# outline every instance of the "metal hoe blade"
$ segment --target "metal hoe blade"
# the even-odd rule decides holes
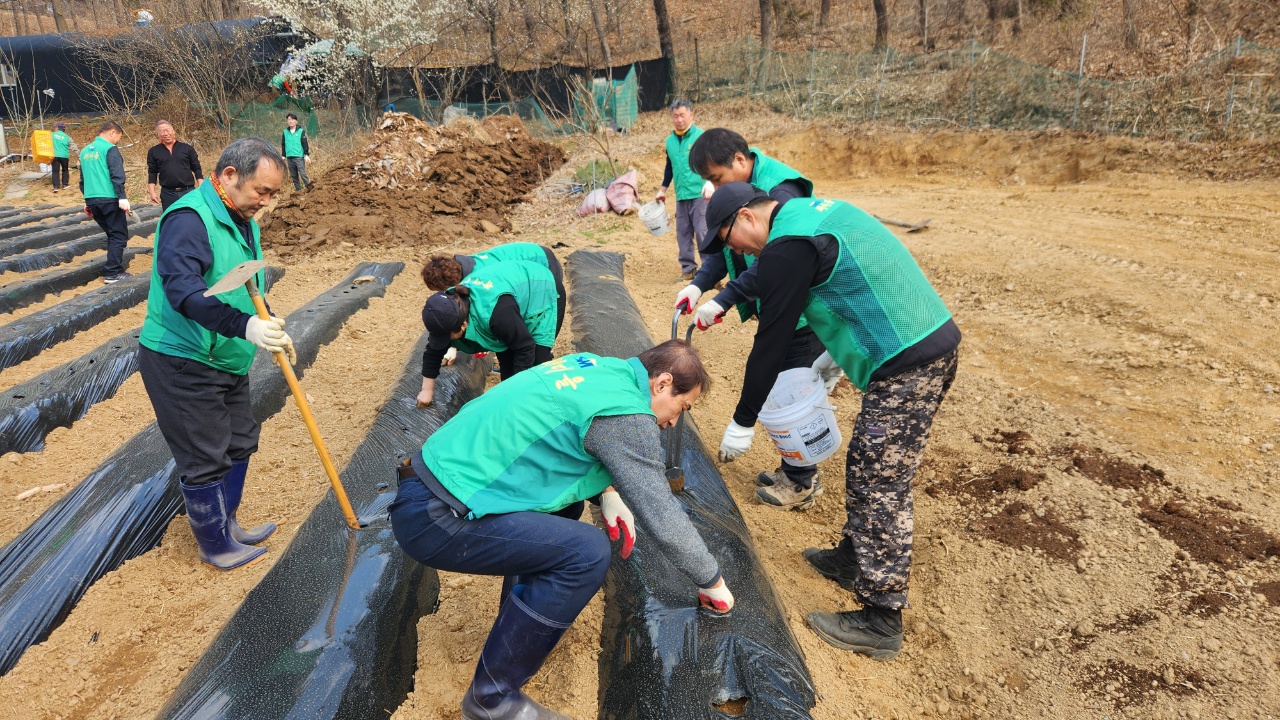
[[[266,260],[254,260],[240,263],[229,271],[202,295],[209,297],[230,291],[244,286],[246,282],[266,265]]]

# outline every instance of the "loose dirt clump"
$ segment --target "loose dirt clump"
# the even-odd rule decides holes
[[[532,137],[518,118],[494,115],[481,122],[462,119],[443,126],[433,126],[400,112],[384,115],[372,142],[363,152],[320,176],[309,191],[292,195],[273,210],[263,226],[263,236],[271,238],[271,248],[286,257],[346,243],[351,246],[438,245],[460,238],[494,235],[510,226],[506,211],[565,161],[561,149]]]
[[[1058,450],[1058,453],[1072,458],[1072,464],[1079,472],[1093,480],[1115,488],[1137,490],[1156,484],[1164,484],[1165,475],[1164,471],[1145,464],[1138,466],[1112,456],[1097,448],[1090,449],[1079,446]]]
[[[1250,561],[1261,560],[1280,555],[1280,540],[1255,526],[1232,518],[1226,514],[1206,509],[1193,503],[1179,500],[1171,500],[1158,507],[1147,507],[1140,514],[1141,519],[1156,530],[1162,537],[1174,543],[1197,561],[1227,568],[1237,568]]]
[[[1280,581],[1274,582],[1266,582],[1255,585],[1254,590],[1264,596],[1271,605],[1280,606]]]
[[[1084,690],[1110,700],[1117,709],[1131,706],[1148,704],[1162,694],[1185,696],[1196,693],[1198,684],[1205,682],[1199,673],[1170,665],[1161,668],[1159,672],[1142,668],[1117,660],[1109,660],[1105,663],[1086,667],[1083,676],[1077,680],[1077,685]]]
[[[1036,455],[1036,450],[1033,444],[1032,435],[1025,430],[1003,431],[997,429],[994,435],[987,440],[1002,445],[1007,453],[1013,455]]]
[[[1039,549],[1047,556],[1061,561],[1075,563],[1083,547],[1078,532],[1061,521],[1052,510],[1035,510],[1022,501],[1015,501],[990,517],[978,518],[971,527],[982,535],[1014,548],[1029,547]]]
[[[1011,490],[1028,491],[1034,488],[1047,478],[1044,473],[1003,464],[990,473],[962,481],[954,477],[928,486],[925,491],[936,496],[939,490],[955,496],[968,497],[978,501],[988,500],[997,494]]]

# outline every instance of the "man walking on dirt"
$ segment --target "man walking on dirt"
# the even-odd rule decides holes
[[[154,258],[146,317],[140,337],[138,366],[162,433],[174,457],[188,519],[197,542],[200,560],[216,569],[231,570],[259,559],[267,550],[259,545],[277,529],[272,522],[247,530],[238,525],[237,511],[242,499],[250,456],[257,450],[259,426],[252,416],[248,373],[257,348],[284,353],[294,362],[292,342],[279,319],[260,320],[245,286],[207,298],[203,293],[239,263],[262,259],[259,228],[253,216],[279,192],[286,164],[269,141],[251,136],[232,143],[223,151],[210,181],[174,202],[162,216],[155,234]]]
[[[309,144],[305,129],[300,126],[296,114],[291,112],[286,115],[286,122],[287,126],[282,133],[281,148],[281,153],[287,160],[289,174],[294,186],[295,190],[301,190],[304,186],[309,187],[311,183],[306,172],[306,165],[310,163]]]
[[[148,150],[147,156],[148,176],[148,190],[151,200],[162,205],[162,209],[166,210],[178,199],[195,187],[199,187],[203,180],[203,174],[197,153],[193,146],[177,140],[173,125],[167,120],[162,119],[156,123],[156,132],[159,143]]]
[[[65,132],[66,124],[60,122],[55,125],[55,130],[51,136],[54,148],[54,156],[52,160],[51,176],[54,194],[58,192],[64,187],[69,189],[69,158],[71,152],[78,152],[79,148],[69,135]]]
[[[692,104],[686,99],[676,99],[671,106],[673,131],[664,142],[667,159],[661,187],[654,199],[665,203],[667,189],[674,180],[676,199],[676,224],[679,258],[683,280],[691,281],[698,269],[695,252],[706,232],[705,216],[707,201],[704,192],[704,181],[690,167],[688,160],[691,148],[703,131],[693,124]]]
[[[121,126],[113,121],[106,121],[100,126],[97,138],[80,152],[80,188],[85,199],[85,212],[93,218],[107,235],[107,254],[104,266],[104,283],[112,284],[128,276],[123,267],[123,253],[128,241],[127,215],[131,208],[125,189],[125,172],[123,159],[116,145],[124,134]]]

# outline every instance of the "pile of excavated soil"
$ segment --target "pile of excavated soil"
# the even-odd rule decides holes
[[[272,247],[284,257],[309,253],[330,246],[438,245],[455,239],[495,234],[508,227],[506,210],[565,162],[562,150],[533,137],[517,117],[495,116],[480,122],[464,119],[435,127],[401,112],[384,115],[372,142],[360,153],[320,176],[311,190],[291,196],[273,210],[262,228]]]

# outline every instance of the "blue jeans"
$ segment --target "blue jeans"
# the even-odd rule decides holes
[[[423,565],[445,571],[483,575],[518,576],[525,587],[519,599],[549,625],[568,627],[602,585],[610,562],[610,544],[604,531],[575,519],[582,514],[583,502],[575,503],[556,514],[529,512],[489,515],[472,521],[458,515],[416,478],[402,480],[389,512],[394,535],[406,553]]]

